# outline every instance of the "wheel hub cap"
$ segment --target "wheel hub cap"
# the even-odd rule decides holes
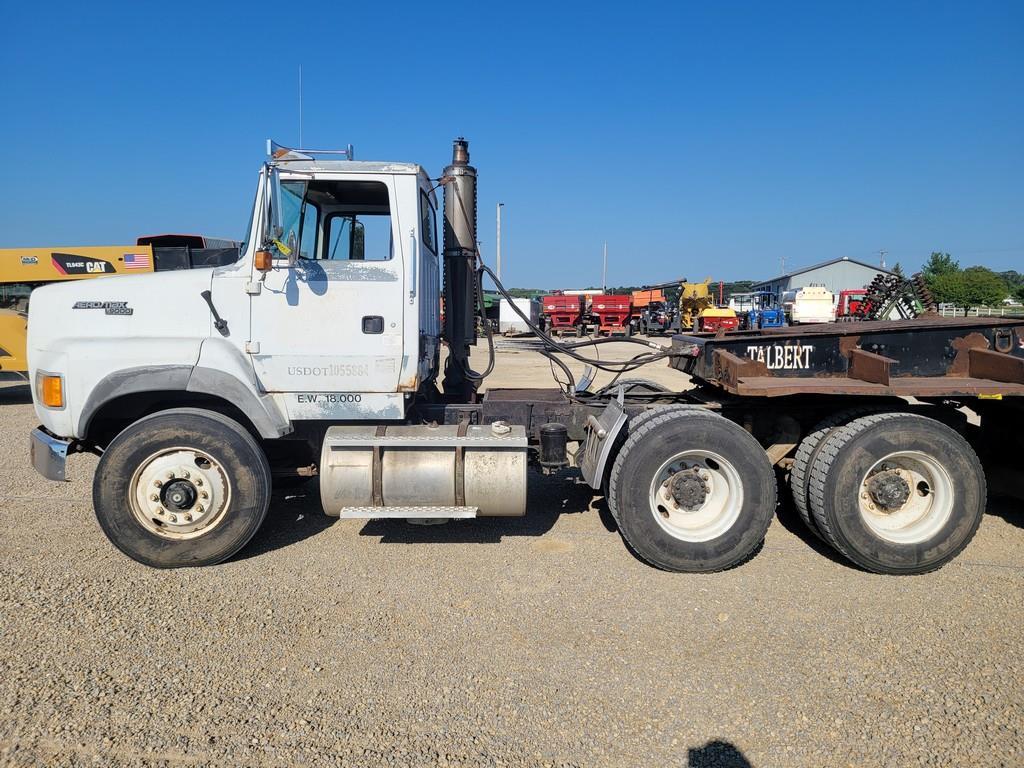
[[[903,507],[910,498],[911,490],[909,483],[898,470],[886,470],[871,476],[867,482],[868,492],[875,504],[885,510],[894,510]]]
[[[692,511],[699,509],[705,502],[709,489],[707,484],[699,475],[695,467],[676,473],[670,481],[670,492],[674,501],[685,510]]]
[[[176,480],[165,485],[162,490],[162,499],[165,507],[178,511],[192,510],[198,498],[198,491],[192,483],[186,480]]]
[[[192,538],[207,533],[222,522],[231,500],[231,486],[226,472],[214,457],[197,450],[186,448],[178,448],[158,452],[142,462],[132,477],[129,493],[129,501],[136,520],[147,530],[164,538],[179,539]]]

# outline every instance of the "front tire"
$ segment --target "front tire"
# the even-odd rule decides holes
[[[890,574],[919,574],[935,570],[956,557],[972,539],[982,519],[986,503],[986,483],[983,468],[967,441],[952,428],[927,417],[906,413],[883,413],[858,418],[827,436],[811,466],[808,500],[821,533],[844,556],[867,571]]]
[[[143,418],[125,429],[109,444],[99,463],[93,483],[93,499],[97,518],[105,534],[116,547],[136,561],[157,568],[210,565],[221,562],[239,551],[254,535],[264,520],[270,501],[271,475],[267,458],[254,437],[234,420],[214,412],[189,407],[160,412]]]
[[[666,570],[681,572],[711,572],[729,568],[746,560],[762,542],[775,512],[777,490],[774,473],[765,451],[749,433],[723,417],[704,411],[689,409],[669,409],[644,421],[633,430],[615,460],[610,479],[609,492],[620,530],[626,542],[644,561]]]

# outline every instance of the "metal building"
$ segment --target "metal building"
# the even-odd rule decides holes
[[[784,292],[812,285],[821,285],[836,294],[845,289],[854,289],[866,287],[878,273],[891,274],[889,270],[846,257],[842,257],[810,266],[755,284],[751,289],[758,291],[769,291],[779,298]]]

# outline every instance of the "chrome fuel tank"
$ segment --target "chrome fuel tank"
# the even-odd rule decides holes
[[[524,427],[497,423],[487,425],[387,426],[335,426],[327,430],[322,449],[320,467],[321,502],[325,513],[332,516],[373,517],[372,510],[379,509],[382,516],[388,516],[387,508],[445,507],[464,511],[450,516],[522,516],[526,509],[527,441]]]

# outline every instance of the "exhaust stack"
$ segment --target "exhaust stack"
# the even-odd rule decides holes
[[[446,362],[443,385],[445,395],[460,402],[471,402],[476,394],[477,382],[466,376],[469,366],[469,345],[476,342],[476,292],[475,261],[477,249],[477,218],[476,169],[469,164],[468,140],[460,137],[454,140],[452,162],[443,172],[444,196],[443,268],[444,282],[443,290],[445,311],[443,334],[449,345],[449,355]]]

